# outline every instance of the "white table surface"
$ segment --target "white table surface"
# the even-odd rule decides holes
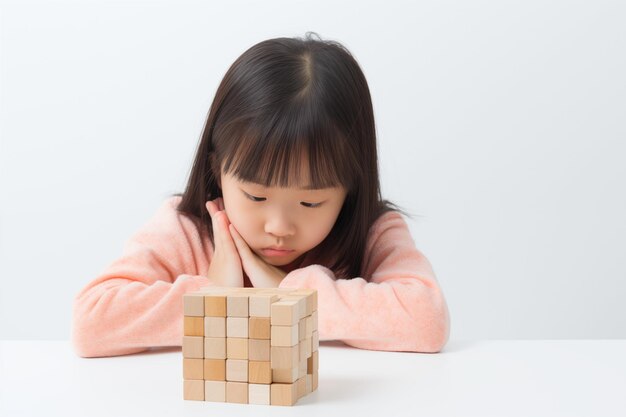
[[[6,341],[0,341],[0,416],[169,416],[274,415],[323,416],[328,417],[342,413],[356,413],[360,415],[465,416],[626,416],[626,340],[450,341],[442,353],[430,354],[369,351],[349,347],[340,342],[321,342],[319,357],[319,389],[290,407],[187,401],[182,399],[182,356],[180,348],[168,348],[127,356],[87,359],[76,356],[68,341]]]

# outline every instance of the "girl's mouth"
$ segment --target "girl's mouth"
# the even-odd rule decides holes
[[[285,256],[295,251],[293,250],[280,250],[264,248],[263,250],[262,248],[262,252],[265,256],[272,257],[278,257]]]

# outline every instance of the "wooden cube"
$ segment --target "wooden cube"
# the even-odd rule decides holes
[[[270,347],[270,340],[252,339],[248,339],[249,343],[248,352],[248,359],[256,361],[270,361],[271,354]]]
[[[305,318],[305,325],[304,338],[310,338],[312,337],[313,327],[313,317],[314,316],[310,315]]]
[[[226,402],[226,381],[205,381],[205,396],[204,400],[214,402]]]
[[[184,380],[183,394],[185,400],[189,400],[204,401],[204,380]]]
[[[287,383],[292,383],[297,380],[299,375],[299,370],[297,366],[292,368],[284,369],[272,369],[272,382]]]
[[[299,320],[298,339],[298,341],[301,341],[305,339],[306,333],[306,317]]]
[[[281,325],[290,326],[298,323],[299,319],[299,304],[297,300],[282,300],[273,303],[271,307],[271,325]]]
[[[226,359],[208,359],[204,358],[204,380],[226,381]]]
[[[252,339],[270,339],[271,333],[270,317],[249,317],[249,328],[248,337]]]
[[[300,350],[300,358],[302,359],[306,359],[312,356],[312,351],[311,347],[312,347],[311,339],[304,339],[303,341],[299,342]]]
[[[273,302],[278,301],[279,298],[277,294],[255,294],[250,296],[249,301],[249,317],[262,317],[269,318],[271,314],[271,306]]]
[[[292,326],[285,326],[271,325],[271,346],[282,346],[286,347],[293,346],[298,344],[299,326],[300,325],[296,324]]]
[[[271,405],[275,405],[290,406],[294,404],[297,400],[297,388],[295,383],[288,384],[278,383],[272,383],[271,386],[271,394],[270,392]]]
[[[184,336],[204,336],[204,317],[184,316]]]
[[[204,295],[204,315],[212,317],[226,317],[226,296],[224,295],[212,294],[214,295]]]
[[[298,378],[301,378],[307,375],[308,369],[308,360],[306,357],[302,357],[299,361],[298,372]]]
[[[312,312],[317,310],[317,291],[313,289],[296,289],[289,294],[292,295],[302,295],[305,297],[306,309],[306,316],[312,315]]]
[[[248,302],[249,296],[246,294],[231,294],[227,296],[227,303],[226,301],[227,309],[227,317],[249,317],[249,313]]]
[[[226,338],[226,317],[216,317],[208,316],[204,318],[204,336],[209,337],[217,337]]]
[[[183,294],[183,308],[185,316],[191,316],[204,317],[204,300],[202,295],[196,294],[190,293],[192,294]]]
[[[285,347],[271,346],[271,367],[274,369],[289,369],[298,367],[299,357],[299,349],[297,345],[289,347]]]
[[[226,381],[226,402],[231,403],[237,403],[248,404],[248,382],[236,382]]]
[[[260,384],[270,384],[272,381],[272,372],[271,367],[269,361],[249,361],[248,380],[249,383]]]
[[[204,358],[217,359],[227,359],[226,352],[227,354],[226,345],[226,338],[204,337]]]
[[[296,303],[297,317],[297,321],[307,316],[306,310],[307,308],[306,298],[303,296],[293,295],[289,294],[291,295],[281,296],[279,301],[293,301]]]
[[[204,338],[199,336],[183,336],[182,351],[184,358],[204,358]]]
[[[247,382],[248,380],[248,360],[232,359],[226,359],[226,381]]]
[[[238,338],[228,337],[226,340],[226,355],[227,359],[246,359],[247,361],[249,355],[248,351],[249,345],[249,339],[245,338]]]
[[[248,338],[248,328],[249,326],[247,317],[230,317],[230,316],[226,318],[226,336],[229,338]]]
[[[260,384],[248,383],[248,404],[270,405],[270,384]]]
[[[311,341],[312,339],[312,346],[311,350],[313,351],[317,351],[319,348],[319,334],[317,330],[316,330],[312,332],[312,336]]]
[[[186,380],[204,380],[203,363],[203,359],[199,358],[183,358],[183,378]]]
[[[297,380],[296,383],[297,391],[297,395],[296,395],[298,399],[306,395],[306,375]]]

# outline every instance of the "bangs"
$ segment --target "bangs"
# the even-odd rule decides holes
[[[358,175],[359,165],[349,147],[348,139],[331,123],[329,118],[322,117],[321,124],[318,117],[311,112],[302,111],[298,114],[294,114],[293,107],[287,106],[287,110],[280,114],[275,114],[270,117],[258,118],[248,123],[240,123],[222,132],[226,136],[221,143],[226,145],[225,154],[220,160],[224,162],[224,171],[243,181],[256,183],[268,187],[292,187],[310,190],[332,188],[342,186],[349,191]]]

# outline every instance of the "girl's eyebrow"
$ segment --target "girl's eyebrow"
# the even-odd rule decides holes
[[[298,190],[305,191],[316,191],[329,189],[329,187],[321,187],[323,188],[317,187],[312,186],[314,185],[309,184],[303,187],[299,187]],[[266,188],[263,184],[257,182],[251,181],[241,180],[241,182],[255,185],[260,186]]]

